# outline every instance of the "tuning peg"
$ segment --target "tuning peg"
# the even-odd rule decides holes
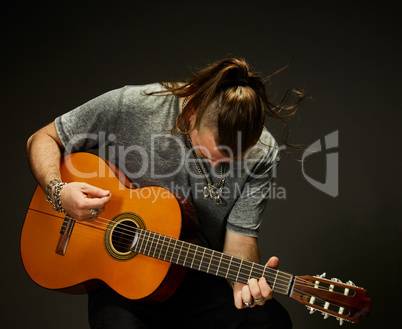
[[[343,283],[340,279],[336,278],[331,278],[331,282],[332,281],[339,283]]]
[[[309,314],[312,314],[317,310],[309,306],[306,306],[309,311]]]
[[[325,278],[326,274],[326,272],[324,272],[320,275],[316,275],[317,278]]]
[[[327,319],[329,316],[329,314],[327,313],[321,313],[324,315],[324,319]]]
[[[347,281],[346,285],[347,283],[348,285],[356,287],[356,283],[355,285],[351,280]]]
[[[337,318],[339,322],[339,325],[342,326],[342,325],[344,321],[345,320],[341,318]]]

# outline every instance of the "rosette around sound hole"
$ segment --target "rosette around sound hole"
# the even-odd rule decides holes
[[[139,232],[141,229],[145,229],[145,225],[141,217],[134,213],[127,212],[120,214],[111,220],[106,229],[104,241],[106,250],[110,256],[117,260],[121,260],[122,261],[132,259],[136,254],[135,249],[139,236]]]

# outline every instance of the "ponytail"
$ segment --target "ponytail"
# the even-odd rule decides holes
[[[186,105],[179,114],[172,131],[177,131],[183,134],[189,134],[191,129],[199,129],[201,125],[209,128],[214,134],[216,144],[228,146],[238,156],[238,151],[245,152],[257,142],[262,132],[266,116],[272,117],[281,121],[284,127],[283,142],[288,145],[287,141],[289,129],[285,119],[294,115],[299,108],[301,102],[308,96],[296,89],[288,90],[283,101],[275,105],[268,99],[264,83],[283,69],[277,71],[264,79],[260,78],[258,74],[252,71],[244,59],[234,58],[228,58],[212,64],[194,74],[183,85],[176,82],[161,83],[165,89],[160,92],[155,92],[151,94],[171,94],[181,97],[189,97]],[[287,106],[287,99],[292,94],[297,95],[297,101]],[[191,127],[189,119],[195,109],[195,115],[194,127]],[[240,131],[241,141],[237,137]]]

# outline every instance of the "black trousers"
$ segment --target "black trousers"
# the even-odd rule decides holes
[[[202,273],[189,270],[183,282],[177,291],[167,300],[158,304],[148,304],[127,299],[117,294],[110,288],[106,287],[89,294],[89,321],[92,329],[140,329],[144,328],[151,329],[170,328],[168,329],[190,328],[195,329],[200,328],[239,329],[243,328],[250,329],[288,329],[292,327],[291,321],[288,313],[279,302],[274,299],[267,301],[264,306],[259,306],[239,310],[234,307],[232,290],[225,279]]]

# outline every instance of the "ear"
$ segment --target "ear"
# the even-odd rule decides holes
[[[191,107],[191,108],[188,113],[188,119],[191,123],[191,121],[195,120],[195,118],[196,112],[194,107]]]

